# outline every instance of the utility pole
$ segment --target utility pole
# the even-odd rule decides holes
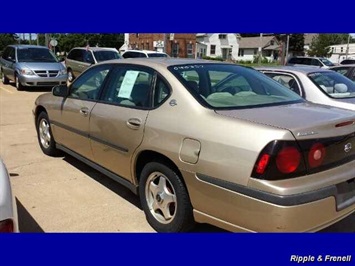
[[[37,34],[37,46],[39,46],[39,38],[40,34],[38,32]]]
[[[260,40],[259,49],[259,53],[258,64],[260,65],[262,61],[262,45],[263,47],[262,42],[263,35],[264,34],[260,33]]]
[[[48,47],[49,47],[49,40],[50,42],[49,38],[49,34],[47,33],[45,33],[45,46]]]
[[[350,39],[351,37],[349,33],[348,38],[346,52],[346,58],[345,59],[349,58],[348,57],[349,51],[349,47]]]
[[[289,44],[290,34],[287,34],[287,39],[286,50],[286,54],[285,65],[288,59],[289,49]]]
[[[32,42],[32,35],[33,34],[29,33],[29,43],[31,46]]]

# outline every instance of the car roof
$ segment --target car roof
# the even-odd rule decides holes
[[[156,58],[127,58],[123,60],[121,59],[116,59],[99,63],[100,64],[114,63],[121,64],[134,64],[148,66],[162,66],[167,67],[175,65],[196,64],[228,64],[235,65],[237,64],[228,63],[224,62],[212,61],[201,59],[194,59],[178,58],[174,58],[158,57]]]
[[[322,68],[314,66],[315,67],[309,66],[271,66],[273,67],[267,66],[264,67],[262,66],[258,67],[253,67],[257,70],[277,71],[282,71],[296,73],[301,73],[306,74],[316,72],[329,72],[333,70],[331,70]]]
[[[107,50],[112,51],[117,51],[117,49],[116,48],[106,47],[76,47],[71,50],[76,49],[86,50],[97,51]]]
[[[339,65],[331,67],[330,68],[330,69],[343,68],[351,68],[355,67],[355,64],[346,64],[344,65]]]
[[[316,57],[302,56],[294,56],[289,59],[294,58],[303,58],[318,59],[325,59],[330,60],[328,58],[324,57]]]
[[[17,44],[13,45],[9,45],[10,47],[21,48],[36,48],[45,49],[49,49],[45,46],[29,45],[20,44]]]
[[[123,53],[130,52],[137,52],[141,53],[154,54],[167,54],[163,52],[154,51],[150,50],[127,50]]]

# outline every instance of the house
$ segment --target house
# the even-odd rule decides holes
[[[344,60],[347,59],[355,59],[355,43],[351,43],[347,44],[341,44],[329,46],[330,50],[331,54],[332,53],[329,59],[331,61],[334,63],[339,63]]]
[[[271,62],[277,59],[280,49],[280,45],[275,36],[269,36],[246,37],[240,38],[239,45],[239,49],[237,59],[239,61],[253,61],[258,54],[261,46],[262,52],[262,56],[266,58]]]
[[[213,58],[220,58],[224,60],[236,60],[238,56],[238,51],[239,47],[238,40],[240,38],[239,34],[231,33],[216,33],[210,34],[204,33],[196,34],[196,58],[210,57]]]
[[[319,35],[315,33],[306,33],[308,34],[304,34],[304,50],[306,57],[308,54],[308,52],[310,49],[311,44],[314,38],[315,38]]]
[[[160,33],[156,34],[138,33],[129,34],[128,46],[130,49],[153,50],[166,53],[172,57],[181,58],[194,58],[195,56],[196,38],[196,34],[188,34]]]

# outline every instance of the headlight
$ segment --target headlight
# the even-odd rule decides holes
[[[24,75],[35,75],[33,71],[31,69],[27,68],[24,68],[20,70],[21,74]]]
[[[59,75],[63,75],[67,74],[67,70],[65,69],[63,69],[59,71]]]

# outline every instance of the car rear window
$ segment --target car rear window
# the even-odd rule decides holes
[[[109,60],[120,59],[121,57],[117,51],[112,51],[106,50],[108,51],[94,51],[94,55],[98,63],[99,62],[105,61]]]
[[[315,85],[329,96],[335,98],[351,98],[355,97],[355,83],[341,74],[337,72],[333,71],[325,72],[317,72],[309,73],[308,76]]]
[[[150,58],[161,57],[167,57],[167,54],[161,53],[152,53],[148,54],[149,59]]]
[[[304,101],[301,97],[263,74],[255,70],[231,64],[200,64],[192,65],[182,65],[170,66],[169,69],[201,104],[212,109],[228,109],[245,108],[278,105],[300,102]]]

